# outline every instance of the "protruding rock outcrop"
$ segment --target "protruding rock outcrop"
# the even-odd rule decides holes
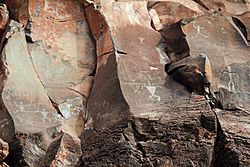
[[[47,166],[55,167],[90,166],[165,166],[169,167],[180,166],[250,166],[249,158],[250,129],[249,122],[249,67],[250,5],[248,1],[210,0],[169,0],[165,1],[105,0],[5,0],[0,6],[0,34],[1,38],[0,85],[1,94],[0,103],[0,138],[4,140],[1,149],[1,165],[38,167]]]

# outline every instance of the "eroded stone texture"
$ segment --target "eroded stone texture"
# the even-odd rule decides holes
[[[216,97],[220,100],[223,110],[216,110],[218,120],[220,125],[217,136],[218,142],[215,146],[217,149],[215,165],[220,166],[226,166],[230,164],[233,166],[249,166],[248,156],[249,158],[248,147],[247,145],[243,150],[244,144],[248,145],[249,135],[249,105],[249,92],[248,88],[249,82],[249,46],[248,39],[246,35],[249,27],[246,16],[236,17],[245,22],[241,23],[246,27],[245,31],[233,18],[224,15],[224,13],[213,13],[199,18],[187,25],[183,27],[192,55],[196,55],[202,53],[206,54],[209,58],[212,66],[212,77],[213,75],[212,87],[213,91],[216,91]],[[229,11],[232,13],[237,14],[237,11]],[[234,4],[244,6],[244,4],[238,4]]]
[[[17,0],[6,0],[10,13],[10,17],[20,22],[11,25],[6,34],[7,41],[3,53],[8,73],[4,87],[1,117],[1,138],[10,143],[10,159],[5,160],[9,165],[30,166],[163,166],[171,167],[178,166],[249,166],[249,85],[249,2],[228,0],[170,0],[162,1],[94,0],[80,1],[64,0]],[[178,83],[165,73],[164,65],[170,63],[170,71],[186,70],[183,66],[195,65],[201,66],[200,70],[211,79],[213,95],[219,100],[220,105],[216,105],[213,111],[209,106],[206,100],[192,95],[187,89],[187,85]],[[61,120],[61,126],[52,127],[52,122],[41,122],[42,117],[34,115],[39,112],[44,113],[48,110]],[[12,116],[18,132],[23,126],[29,130],[27,122],[35,121],[37,130],[30,133],[16,133],[18,140],[15,140]],[[38,106],[36,102],[30,102],[33,98],[41,100]],[[25,108],[14,108],[22,102]],[[205,56],[205,61],[192,61]],[[40,108],[29,109],[31,104]],[[212,68],[206,65],[208,58]],[[3,72],[3,81],[5,75],[4,66],[2,64]],[[21,92],[27,93],[27,99]],[[31,112],[25,115],[22,111]],[[17,149],[11,149],[15,145]],[[45,110],[40,111],[42,106]]]
[[[1,139],[0,140],[0,165],[4,164],[3,163],[3,160],[8,156],[9,152],[9,147],[8,143],[7,143]]]
[[[16,143],[16,148],[11,153],[10,158],[8,158],[6,162],[11,166],[19,165],[20,166],[39,166],[39,164],[46,153],[46,151],[48,148],[53,139],[59,135],[60,129],[57,127],[52,127],[38,133],[31,133],[27,134],[23,133],[17,133],[16,136],[18,139],[18,143]]]
[[[151,10],[155,10],[160,20],[161,24],[165,25],[165,26],[173,24],[181,20],[181,19],[186,20],[194,19],[199,16],[203,15],[204,13],[200,8],[199,10],[199,5],[195,4],[195,2],[188,4],[189,2],[181,1],[183,2],[167,1],[165,2],[152,2],[148,4],[148,8]]]
[[[10,9],[10,17],[20,22],[18,23],[11,22],[5,35],[5,37],[8,41],[4,49],[4,58],[3,62],[6,64],[6,73],[7,77],[3,92],[3,99],[8,111],[13,117],[15,125],[16,131],[20,132],[19,138],[21,147],[17,143],[13,151],[21,153],[17,156],[12,152],[9,160],[12,165],[21,164],[20,159],[22,159],[22,165],[36,166],[45,152],[52,138],[47,140],[41,134],[48,128],[50,129],[55,126],[61,126],[57,129],[68,133],[71,138],[78,138],[84,129],[85,115],[85,105],[91,89],[94,77],[94,71],[96,67],[96,56],[95,43],[85,18],[84,5],[76,1],[12,1],[5,1]],[[8,130],[9,137],[4,134],[6,130],[1,130],[2,136],[12,142],[14,126]],[[42,136],[37,138],[44,144],[38,145],[32,138],[37,134]],[[4,116],[1,119],[8,121]],[[6,127],[5,122],[1,123]],[[17,149],[18,146],[22,151]],[[14,41],[18,41],[14,45]],[[26,136],[23,140],[22,136]],[[3,44],[6,41],[2,40]],[[14,162],[15,156],[17,157]]]
[[[192,55],[198,55],[202,53],[206,54],[209,58],[211,62],[212,66],[213,80],[212,86],[215,92],[218,87],[218,79],[224,67],[233,63],[243,63],[249,61],[249,47],[247,46],[242,38],[233,26],[229,21],[229,18],[218,13],[215,13],[208,16],[204,16],[200,18],[195,20],[191,23],[185,26],[184,27],[184,31],[186,35],[186,38],[190,48]]]
[[[1,111],[0,114],[0,127],[1,125],[0,131],[0,135],[3,140],[9,143],[11,143],[15,141],[15,129],[13,120],[10,115],[4,103],[2,97],[0,100]],[[0,63],[0,90],[2,93],[4,86],[4,80],[6,76],[5,73],[5,69],[6,71],[4,64],[2,60]]]
[[[60,167],[58,166],[67,167],[76,166],[78,162],[81,155],[81,148],[80,141],[78,138],[70,137],[72,136],[66,133],[62,133],[59,135],[53,140],[48,148],[46,153],[43,159],[40,161],[38,166],[45,167],[49,166],[52,167]]]
[[[30,30],[30,36],[33,41],[43,40],[46,45],[35,43],[37,44],[30,44],[29,47],[34,64],[35,69],[36,69],[50,96],[58,105],[65,117],[69,117],[68,115],[78,112],[74,110],[82,111],[84,107],[82,101],[86,101],[93,81],[93,77],[89,76],[95,69],[95,47],[84,13],[84,6],[77,1],[60,1],[62,0],[54,1],[49,1],[45,0],[43,1],[31,1],[29,4],[30,19],[32,20]],[[68,109],[73,111],[63,111]]]
[[[26,26],[26,25],[28,21],[29,16],[28,13],[28,0],[16,0],[18,1],[10,0],[5,0],[5,2],[9,10],[10,16],[10,18],[15,20],[16,21],[17,21],[23,25],[21,26]]]
[[[146,2],[125,2],[101,1],[102,8],[100,10],[107,21],[111,31],[112,38],[116,52],[114,57],[110,55],[103,56],[102,61],[97,63],[99,63],[93,88],[88,103],[89,119],[88,123],[92,121],[92,127],[87,129],[82,137],[83,153],[82,162],[83,166],[97,166],[102,163],[105,166],[117,166],[121,165],[138,166],[180,166],[187,165],[208,166],[213,163],[213,148],[215,140],[216,128],[216,121],[205,101],[195,101],[189,98],[190,95],[183,86],[170,79],[164,72],[164,64],[161,65],[160,56],[155,48],[160,39],[161,35],[152,29],[150,23],[151,19],[148,12]],[[121,106],[129,106],[122,108]]]
[[[28,51],[24,33],[22,29],[17,30],[16,30],[8,40],[3,52],[4,61],[6,66],[6,74],[7,76],[2,94],[3,101],[8,111],[11,115],[14,121],[15,127],[17,131],[24,132],[38,132],[52,126],[58,125],[60,121],[56,111],[52,105],[43,86],[41,82],[37,77],[37,73],[34,69],[33,64]]]
[[[218,145],[218,149],[217,160],[216,164],[219,166],[225,166],[228,164],[232,164],[232,166],[249,166],[249,114],[248,114],[243,111],[237,110],[239,111],[228,111],[216,110],[217,115],[221,125],[223,131],[221,132],[224,132],[220,134],[221,140]]]

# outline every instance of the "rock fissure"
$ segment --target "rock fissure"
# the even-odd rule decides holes
[[[45,91],[47,96],[51,103],[51,104],[60,116],[64,117],[58,106],[60,106],[52,99],[47,91],[47,90],[43,82],[40,77],[38,71],[37,73],[37,69],[36,69],[32,58],[30,52],[28,48],[28,50],[29,55],[32,65],[32,66],[36,74],[36,76],[40,82],[43,87],[44,91]]]
[[[249,114],[249,53],[249,3],[242,2],[207,0],[177,1],[173,0],[165,1],[82,0],[77,1],[67,0],[28,0],[5,0],[7,7],[0,5],[0,28],[3,69],[4,76],[0,75],[0,81],[3,85],[0,118],[0,137],[10,145],[9,155],[1,154],[0,158],[5,158],[5,166],[70,166],[145,166],[154,167],[195,166],[199,167],[248,166],[250,157]],[[6,23],[8,17],[14,19]]]

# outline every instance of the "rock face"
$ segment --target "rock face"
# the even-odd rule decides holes
[[[250,99],[249,94],[250,54],[249,50],[250,20],[250,2],[246,1],[171,0],[157,1],[74,0],[28,0],[6,0],[0,7],[1,62],[0,74],[1,92],[0,137],[9,144],[9,149],[5,149],[6,144],[2,144],[1,164],[12,166],[49,167],[96,166],[158,166],[162,167],[187,166],[203,166],[226,167],[250,166],[250,135],[249,109]]]
[[[9,147],[8,143],[7,143],[1,139],[0,140],[0,150],[1,148],[0,153],[0,166],[3,167],[7,167],[8,165],[2,161],[8,156],[9,152]]]
[[[5,82],[4,88],[2,93],[3,101],[11,115],[14,120],[15,126],[17,131],[30,132],[38,132],[52,126],[56,126],[58,120],[56,111],[53,107],[42,84],[37,75],[33,67],[33,64],[30,58],[28,50],[24,33],[22,30],[18,30],[11,35],[2,53],[4,58],[5,58],[7,78]],[[18,29],[18,27],[13,27],[13,29]],[[14,46],[15,50],[12,49]]]

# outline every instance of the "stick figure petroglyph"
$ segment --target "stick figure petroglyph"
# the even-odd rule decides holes
[[[222,76],[224,76],[226,73],[229,77],[228,88],[229,92],[233,92],[236,93],[235,85],[233,79],[233,78],[237,77],[239,79],[240,78],[238,74],[233,72],[232,71],[231,66],[227,66],[227,71],[224,71]]]
[[[193,36],[191,39],[194,39],[198,37],[198,35],[200,35],[206,38],[210,38],[209,37],[201,33],[201,29],[205,28],[203,27],[202,27],[199,25],[195,25],[195,23],[193,23],[193,27],[197,30],[197,33],[194,38]]]
[[[161,99],[161,97],[155,94],[157,88],[161,88],[161,86],[155,86],[150,83],[153,81],[153,80],[150,74],[150,71],[144,71],[142,70],[136,75],[134,79],[131,79],[131,82],[129,83],[122,82],[122,84],[128,84],[130,88],[132,88],[135,94],[136,93],[140,93],[140,89],[141,90],[144,88],[146,88],[150,94],[149,97],[152,101],[160,101]]]
[[[150,86],[143,86],[149,91],[150,95],[149,97],[151,100],[155,100],[155,99],[160,102],[161,98],[160,96],[156,95],[155,94],[157,87],[161,87],[159,86],[154,86],[148,85]]]
[[[130,88],[132,88],[134,91],[134,93],[139,93],[139,89],[141,88],[141,84],[139,83],[131,83],[129,84]]]

